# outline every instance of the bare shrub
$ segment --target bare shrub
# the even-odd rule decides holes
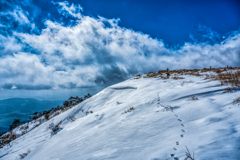
[[[19,155],[19,159],[22,160],[23,159],[31,152],[29,148],[26,153],[20,154]]]
[[[194,160],[194,151],[192,156],[190,152],[187,147],[186,145],[187,152],[185,152],[186,157],[185,158],[184,160],[189,160],[187,159]]]
[[[132,79],[140,79],[141,77],[141,75],[138,75],[134,78]]]
[[[10,138],[10,134],[5,134],[1,136],[0,139],[0,148],[3,148],[3,146],[8,145],[10,146],[10,142],[11,142]]]
[[[189,101],[198,100],[198,97],[195,97],[194,95],[187,100]]]
[[[50,123],[48,127],[46,128],[51,129],[54,127],[54,123],[52,123],[54,122]]]
[[[23,130],[27,130],[29,128],[28,123],[25,125],[23,125],[18,129]]]
[[[70,122],[74,122],[76,119],[74,115],[71,115],[67,117],[67,120]]]
[[[53,135],[60,131],[62,128],[61,129],[60,125],[62,122],[61,120],[58,124],[51,128],[52,132],[50,133]]]
[[[240,97],[236,98],[233,102],[233,104],[236,104],[240,103]]]
[[[21,132],[21,135],[23,135],[27,133],[27,131],[25,130]]]
[[[16,139],[17,138],[17,134],[12,131],[10,131],[9,138],[10,141],[12,141]]]
[[[183,88],[185,82],[184,81],[180,83]]]
[[[117,101],[117,103],[116,101],[117,105],[121,104],[121,102]]]
[[[49,120],[50,116],[49,114],[45,114],[44,117],[46,120]]]
[[[38,120],[39,124],[43,123],[42,122],[42,119],[40,117]]]
[[[169,105],[158,104],[160,105],[160,106],[164,108],[165,111],[172,111],[173,113],[173,107]]]

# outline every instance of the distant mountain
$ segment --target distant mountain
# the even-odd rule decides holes
[[[11,123],[15,120],[13,119],[20,119],[21,121],[25,121],[29,120],[29,117],[35,112],[37,112],[50,109],[54,107],[57,107],[57,105],[62,105],[62,101],[46,100],[40,101],[35,99],[29,98],[12,98],[10,99],[0,100],[0,133],[6,131]]]

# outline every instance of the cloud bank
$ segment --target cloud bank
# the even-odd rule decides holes
[[[61,2],[62,3],[53,2],[56,6],[60,15],[67,17],[72,17],[70,25],[64,25],[63,23],[49,20],[44,21],[45,28],[41,30],[38,34],[13,31],[12,34],[0,34],[0,88],[5,89],[44,89],[65,88],[88,87],[103,85],[109,85],[118,82],[136,75],[168,68],[172,69],[193,68],[216,67],[220,67],[228,65],[235,66],[240,66],[240,31],[234,32],[226,38],[217,43],[212,43],[199,41],[189,42],[177,48],[170,48],[165,46],[163,40],[155,39],[146,34],[118,26],[119,19],[109,19],[102,17],[96,18],[82,15],[82,6]],[[28,19],[27,13],[19,9],[7,14],[15,17],[15,20],[34,29],[34,23]],[[202,37],[213,40],[216,40],[215,32],[208,30],[208,33]],[[191,35],[193,39],[197,38]]]

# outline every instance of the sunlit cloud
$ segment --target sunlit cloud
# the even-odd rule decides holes
[[[167,48],[162,40],[152,38],[146,34],[118,26],[119,19],[109,19],[102,17],[96,18],[82,15],[82,6],[71,4],[67,2],[53,2],[58,8],[59,13],[65,16],[71,16],[75,18],[74,25],[66,26],[58,22],[48,20],[44,21],[45,27],[39,34],[34,34],[15,32],[10,36],[0,36],[0,46],[2,55],[0,58],[0,88],[11,89],[45,89],[87,87],[102,85],[109,85],[131,77],[137,74],[142,74],[161,69],[200,68],[212,66],[213,67],[222,67],[228,65],[236,66],[240,64],[240,33],[237,31],[219,42],[215,43],[203,42],[204,41],[187,42],[178,49]],[[218,34],[211,30],[208,30],[206,38],[213,40]],[[17,16],[23,19],[18,23],[29,23],[35,25],[26,20],[19,12]],[[193,39],[197,37],[192,36]]]

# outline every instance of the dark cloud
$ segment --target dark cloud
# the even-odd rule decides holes
[[[52,86],[45,85],[41,84],[43,85],[32,85],[22,84],[18,84],[14,83],[16,84],[6,84],[2,85],[2,89],[14,89],[12,90],[16,89],[20,89],[21,91],[21,89],[28,90],[41,90],[52,89]]]

